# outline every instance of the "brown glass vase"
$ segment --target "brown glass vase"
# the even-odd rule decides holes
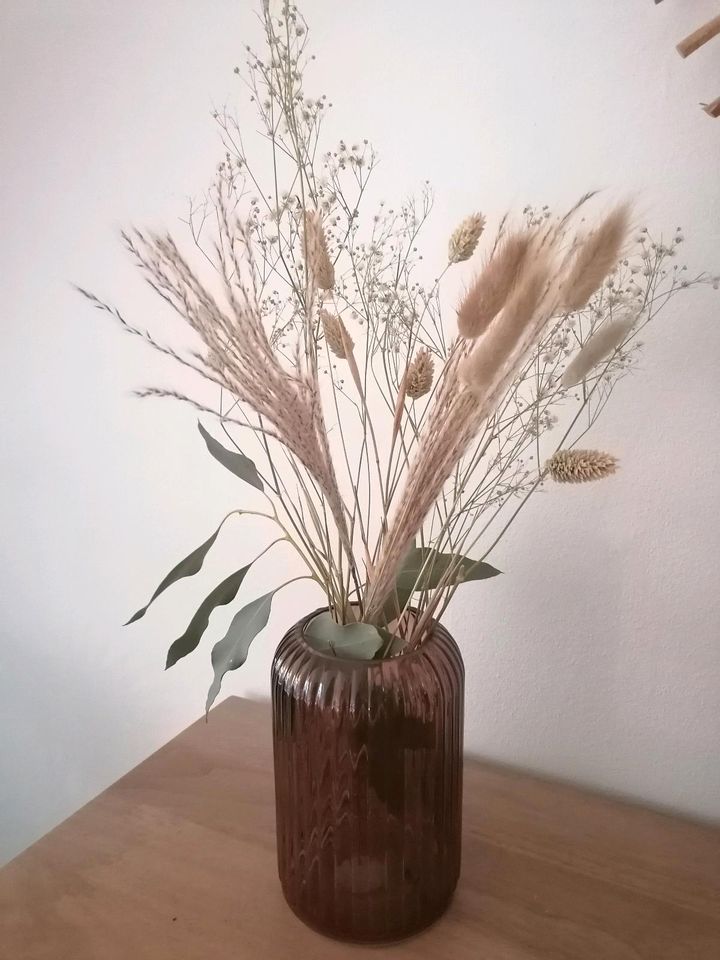
[[[316,652],[304,639],[303,628],[314,613],[287,632],[275,655],[272,668],[272,691],[278,858],[281,885],[288,904],[301,919],[322,933],[347,941],[372,942],[402,939],[431,924],[448,908],[460,871],[464,668],[459,649],[450,634],[437,623],[419,650],[391,659],[361,662]]]

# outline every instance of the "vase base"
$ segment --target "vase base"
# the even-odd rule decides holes
[[[367,946],[389,944],[398,944],[412,939],[424,932],[442,920],[451,906],[455,893],[454,889],[440,907],[435,909],[430,916],[417,924],[385,933],[364,935],[348,930],[347,932],[332,927],[304,913],[301,908],[292,903],[283,890],[283,895],[286,903],[296,917],[308,928],[321,935],[336,942]]]

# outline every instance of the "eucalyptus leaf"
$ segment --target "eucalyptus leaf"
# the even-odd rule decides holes
[[[210,454],[231,472],[257,489],[263,492],[264,486],[253,461],[241,453],[228,450],[205,429],[198,420],[198,428],[205,441]]]
[[[208,625],[210,616],[216,607],[228,604],[234,599],[245,576],[252,565],[251,563],[232,574],[220,583],[204,600],[192,618],[184,634],[173,642],[167,653],[166,669],[172,666],[180,659],[196,649],[204,632]]]
[[[202,567],[205,556],[214,543],[224,523],[224,519],[215,532],[202,544],[176,565],[161,582],[146,605],[138,610],[124,625],[128,625],[138,620],[144,616],[149,607],[158,596],[171,585],[180,579],[191,576],[199,572]]]
[[[227,671],[238,669],[247,659],[250,645],[257,635],[267,624],[274,595],[281,587],[279,587],[245,605],[234,617],[225,636],[213,646],[211,657],[214,674],[214,678],[208,692],[206,704],[206,714],[210,709],[221,688],[222,679]]]
[[[388,633],[386,644],[385,655],[387,657],[393,657],[399,654],[407,645],[407,641],[405,637],[399,634],[391,637]],[[387,631],[382,632],[387,633]]]
[[[345,625],[339,624],[334,621],[329,611],[325,611],[313,618],[305,628],[305,636],[312,647],[320,652],[329,651],[340,657],[361,660],[371,660],[386,642],[374,624],[356,623]]]
[[[449,584],[490,578],[499,575],[501,571],[483,561],[478,561],[448,553],[440,553],[431,548],[413,548],[408,553],[396,581],[397,592],[431,589],[437,587],[450,566],[460,562]]]
[[[384,606],[383,615],[388,623],[398,618],[409,602],[413,591],[400,586],[397,580],[393,591],[389,594]],[[416,538],[413,539],[405,554],[400,567],[401,571],[404,566],[409,560],[416,548]]]
[[[396,589],[390,594],[384,604],[383,613],[387,622],[390,622],[398,618],[406,607],[412,596],[412,591],[403,588],[399,588],[396,583]]]

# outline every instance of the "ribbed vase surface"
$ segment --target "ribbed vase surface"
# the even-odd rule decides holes
[[[451,635],[437,623],[421,648],[404,656],[378,661],[342,659],[314,651],[302,636],[307,618],[289,631],[276,651],[272,669],[273,725],[279,874],[285,897],[296,914],[316,930],[341,939],[364,942],[402,939],[430,924],[441,915],[450,902],[460,871],[464,670],[461,655]]]

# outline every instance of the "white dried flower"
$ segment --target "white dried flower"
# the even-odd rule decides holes
[[[568,366],[563,375],[561,383],[563,387],[572,387],[584,380],[592,370],[624,341],[637,321],[639,314],[632,313],[623,318],[603,323],[590,338]]]

